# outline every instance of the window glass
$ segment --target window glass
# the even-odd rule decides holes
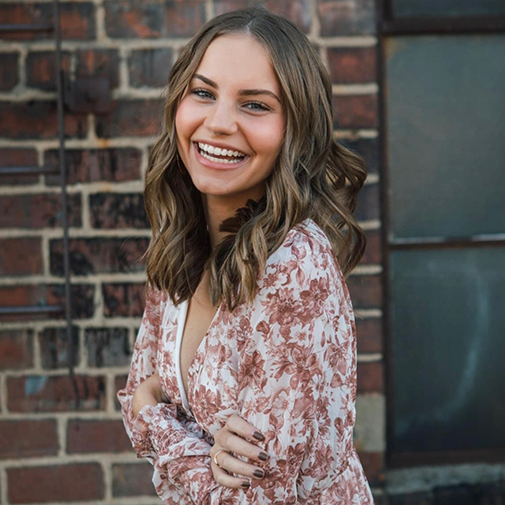
[[[505,233],[505,97],[504,93],[505,73],[505,35],[446,36],[411,36],[388,38],[386,44],[386,91],[388,154],[390,185],[390,229],[393,238],[436,237],[465,237],[482,234]]]
[[[475,16],[490,16],[500,14],[505,14],[505,2],[502,0],[393,0],[393,8],[395,17],[439,17],[443,16],[452,17]]]
[[[391,449],[396,453],[505,448],[505,365],[505,247],[481,247],[473,249],[462,249],[391,251],[393,357],[394,387],[394,431]]]

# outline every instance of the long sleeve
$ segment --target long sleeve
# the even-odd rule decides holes
[[[248,492],[220,487],[211,492],[211,504],[319,504],[320,493],[332,486],[339,486],[338,482],[354,455],[352,435],[355,413],[356,375],[354,322],[348,293],[341,272],[333,259],[328,241],[322,234],[315,241],[311,235],[299,233],[294,241],[286,243],[275,255],[275,261],[269,263],[250,312],[237,323],[237,339],[244,344],[239,356],[238,380],[239,390],[237,406],[241,417],[259,429],[266,437],[262,445],[270,457],[263,466],[268,474],[263,480],[253,480]],[[350,498],[346,503],[371,503],[367,501],[356,502]],[[342,489],[342,496],[349,492]]]
[[[133,414],[132,401],[133,395],[138,385],[157,371],[156,359],[164,300],[160,292],[148,288],[146,299],[146,306],[136,341],[126,387],[118,392],[118,398],[121,404],[124,423],[134,449],[138,456],[149,460],[154,466],[153,482],[160,497],[165,503],[172,504],[170,484],[174,484],[182,490],[188,504],[197,503],[219,485],[213,479],[209,453],[211,446],[203,438],[203,431],[193,422],[190,427],[177,419],[177,410],[174,404],[161,403],[155,406],[145,405],[135,418]]]

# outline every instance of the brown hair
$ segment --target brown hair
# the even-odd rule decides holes
[[[224,299],[230,310],[255,296],[258,278],[263,272],[268,256],[280,246],[291,228],[307,218],[313,219],[324,231],[332,243],[334,254],[345,275],[354,268],[363,254],[365,246],[365,236],[352,214],[358,194],[366,178],[366,170],[362,159],[336,142],[333,136],[332,93],[329,76],[318,55],[306,37],[293,23],[262,8],[251,8],[223,14],[206,23],[185,47],[170,73],[165,108],[165,129],[150,153],[144,193],[146,207],[153,235],[147,254],[147,272],[149,283],[159,289],[166,290],[175,304],[190,298],[198,285],[205,268],[210,268],[211,299],[214,304]],[[268,51],[279,82],[286,123],[285,137],[274,170],[266,182],[266,192],[260,202],[238,212],[236,231],[211,250],[201,196],[193,184],[177,152],[175,121],[176,111],[189,83],[210,43],[218,36],[238,33],[249,34],[257,39]],[[233,220],[223,224],[229,226]]]

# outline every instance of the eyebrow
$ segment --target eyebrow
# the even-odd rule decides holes
[[[272,97],[281,103],[280,99],[278,98],[276,94],[268,90],[262,89],[244,89],[239,91],[239,96],[248,96],[267,95]],[[218,89],[217,83],[206,77],[202,75],[198,74],[194,74],[193,78],[197,78],[213,88]]]

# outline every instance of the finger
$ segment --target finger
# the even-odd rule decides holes
[[[220,468],[237,475],[257,479],[261,479],[265,477],[265,472],[263,469],[243,461],[235,457],[228,452],[220,452],[216,459]]]
[[[245,420],[236,414],[232,414],[227,420],[226,425],[227,429],[244,438],[248,440],[256,440],[261,441],[265,439],[264,435],[256,428]]]
[[[230,488],[238,489],[242,489],[246,490],[250,487],[250,483],[247,479],[233,476],[228,474],[225,470],[217,465],[211,460],[211,468],[213,472],[214,478],[217,483],[223,486]]]
[[[264,463],[268,458],[267,454],[264,450],[249,442],[243,438],[225,430],[220,437],[220,445],[226,448],[226,450],[231,451],[239,455],[244,456],[259,463]]]

